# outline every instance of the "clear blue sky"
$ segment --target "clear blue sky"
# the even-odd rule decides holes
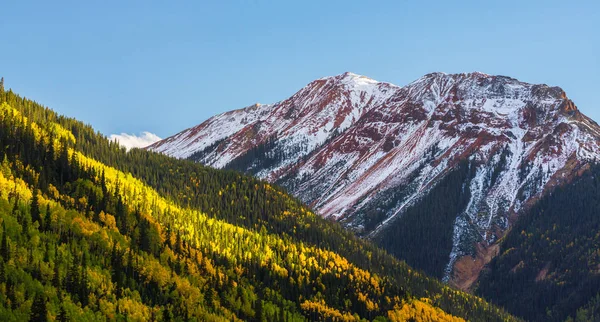
[[[7,86],[60,112],[91,124],[104,134],[149,131],[164,137],[196,124],[215,114],[255,103],[272,103],[288,97],[313,79],[350,71],[402,86],[429,72],[440,71],[452,73],[476,71],[511,76],[527,82],[561,86],[585,114],[600,122],[600,1],[240,1],[76,1],[70,2],[6,0],[0,6],[0,75],[4,77]]]

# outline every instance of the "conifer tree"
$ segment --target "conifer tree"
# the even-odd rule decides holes
[[[88,302],[88,295],[89,291],[88,286],[87,260],[86,255],[82,253],[81,268],[80,266],[81,271],[80,276],[78,283],[78,288],[79,298],[82,304],[82,306],[87,306]]]
[[[44,230],[49,231],[51,228],[52,221],[51,217],[51,213],[50,206],[48,203],[46,206],[46,210],[43,225],[44,223]]]
[[[79,281],[78,264],[76,259],[73,259],[73,260],[67,271],[66,281],[65,282],[66,286],[66,290],[74,296],[78,296],[79,294]]]
[[[68,322],[69,320],[67,313],[64,308],[64,305],[61,303],[60,307],[59,312],[56,318],[56,321],[61,322]]]
[[[37,221],[40,225],[41,223],[41,213],[39,208],[38,193],[38,189],[34,189],[32,198],[31,202],[30,211],[31,215],[32,223],[35,223]]]
[[[58,260],[55,262],[54,269],[54,273],[53,277],[52,284],[55,288],[59,290],[62,288],[62,284],[60,274],[60,266]]]
[[[8,262],[10,259],[10,249],[6,228],[6,224],[4,221],[2,224],[3,228],[2,241],[1,239],[0,248],[0,253],[5,262]]]
[[[48,319],[47,315],[48,315],[45,296],[41,294],[37,294],[34,300],[32,305],[30,317],[30,321],[35,322],[44,322],[48,321]]]

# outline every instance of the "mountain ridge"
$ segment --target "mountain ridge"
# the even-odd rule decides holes
[[[555,187],[570,181],[600,155],[600,129],[596,123],[581,113],[561,88],[540,84],[528,84],[506,76],[494,76],[478,72],[456,74],[430,73],[402,87],[347,72],[313,81],[285,101],[223,113],[196,126],[152,145],[147,148],[181,158],[188,158],[214,167],[237,169],[277,183],[313,207],[323,216],[336,219],[360,235],[375,239],[383,235],[392,237],[396,219],[415,205],[462,162],[467,162],[470,173],[463,180],[470,193],[469,202],[455,216],[452,247],[443,278],[463,288],[470,288],[473,272],[463,276],[453,270],[456,261],[483,253],[501,237],[521,210]]]

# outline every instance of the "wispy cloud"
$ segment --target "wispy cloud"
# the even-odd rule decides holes
[[[139,135],[123,133],[119,134],[111,134],[109,138],[114,141],[116,141],[123,146],[128,150],[132,148],[140,148],[145,147],[162,139],[158,135],[145,131]]]

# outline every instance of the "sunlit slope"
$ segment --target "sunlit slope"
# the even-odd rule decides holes
[[[338,226],[321,219],[276,187],[236,173],[213,170],[144,151],[125,152],[86,126],[74,120],[58,116],[50,110],[8,92],[1,92],[0,156],[3,160],[0,178],[3,233],[0,248],[2,254],[1,303],[3,320],[19,320],[42,315],[55,319],[95,320],[113,319],[164,320],[354,320],[381,317],[399,321],[411,317],[424,320],[433,319],[505,320],[511,317],[477,298],[448,288],[416,272],[377,249],[345,232]]]

